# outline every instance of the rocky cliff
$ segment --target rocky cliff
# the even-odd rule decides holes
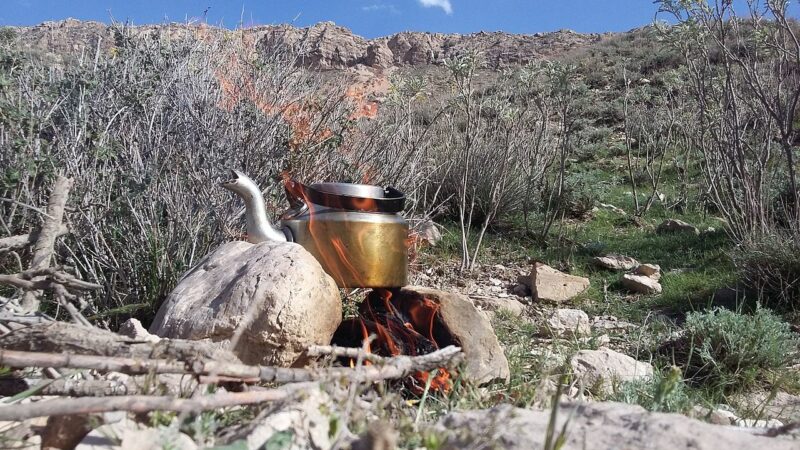
[[[441,64],[445,59],[470,51],[479,52],[488,67],[493,68],[526,63],[540,58],[553,56],[593,44],[611,34],[581,34],[566,30],[526,35],[497,32],[482,32],[462,35],[421,32],[404,32],[389,36],[367,40],[332,22],[323,22],[306,28],[299,28],[288,25],[276,25],[253,27],[242,30],[247,39],[263,51],[278,46],[289,45],[300,57],[301,63],[307,67],[321,69],[343,69],[362,65],[376,69]],[[36,26],[15,28],[20,41],[23,45],[58,54],[81,54],[97,47],[98,43],[102,48],[115,44],[115,28],[96,22],[85,22],[68,19],[60,22],[46,22]],[[201,24],[164,24],[133,27],[134,35],[144,37],[157,35],[163,37],[185,36],[191,34],[205,38],[221,38],[228,30]]]

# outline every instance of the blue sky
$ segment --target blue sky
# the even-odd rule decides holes
[[[624,31],[652,22],[657,8],[650,0],[234,0],[0,0],[0,25],[31,25],[47,20],[58,20],[70,17],[108,22],[112,18],[120,21],[129,20],[136,24],[182,21],[205,18],[209,23],[235,27],[242,19],[245,25],[288,23],[303,26],[326,20],[348,27],[358,34],[370,38],[407,30],[458,33],[499,30],[515,33],[530,33],[568,28],[581,32]],[[792,10],[795,17],[800,16],[797,1],[792,1]]]

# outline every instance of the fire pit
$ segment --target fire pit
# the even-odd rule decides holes
[[[439,314],[440,305],[416,292],[398,289],[376,289],[368,293],[359,307],[358,317],[344,320],[334,335],[331,344],[344,347],[361,347],[363,341],[373,334],[376,338],[366,346],[368,351],[383,356],[392,356],[403,355],[416,356],[426,354],[450,345],[461,346],[460,341],[453,336]],[[450,381],[452,374],[445,369],[439,369],[433,376],[428,389],[435,391],[447,392],[450,388]],[[414,394],[423,394],[430,375],[428,372],[417,372],[406,384]]]

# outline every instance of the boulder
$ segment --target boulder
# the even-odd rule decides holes
[[[659,282],[648,276],[629,274],[624,274],[622,277],[621,282],[624,287],[634,293],[649,295],[650,294],[658,294],[662,292],[662,287]]]
[[[696,235],[700,235],[700,230],[696,227],[683,221],[675,219],[666,219],[656,228],[656,232],[660,234],[669,233],[673,233],[677,232],[688,233]]]
[[[610,270],[623,271],[627,271],[633,269],[639,265],[639,262],[635,259],[627,256],[610,254],[611,255],[602,256],[593,258],[592,261],[596,266]]]
[[[564,302],[569,300],[584,292],[588,288],[590,283],[589,279],[563,273],[547,265],[537,262],[529,276],[525,277],[520,277],[519,281],[525,284],[531,291],[534,300],[539,300],[558,303]]]
[[[634,269],[633,274],[645,276],[655,280],[659,281],[661,277],[661,269],[659,265],[651,264],[642,264]]]
[[[465,356],[464,373],[466,378],[480,384],[496,380],[508,380],[510,373],[508,363],[490,322],[473,304],[470,299],[461,294],[448,292],[416,286],[408,286],[402,289],[407,293],[420,295],[440,305],[439,312],[442,322],[461,347]]]
[[[797,442],[789,438],[776,438],[757,435],[750,429],[718,426],[677,414],[649,412],[637,405],[607,402],[580,403],[576,402],[561,402],[553,429],[557,434],[566,429],[562,450],[580,450],[585,449],[602,450],[637,449],[662,450],[685,449],[703,450],[730,449],[755,449],[788,450],[797,448]],[[450,413],[439,421],[435,427],[443,442],[438,448],[445,450],[492,447],[514,450],[542,449],[551,418],[551,411],[516,408],[510,405],[500,405],[490,409]]]
[[[620,383],[650,378],[653,374],[653,366],[648,363],[638,361],[627,355],[605,348],[601,348],[597,350],[580,350],[571,359],[570,364],[576,379],[580,380],[585,388],[596,395],[603,396],[609,395],[615,391],[615,387]]]
[[[285,366],[301,365],[305,363],[304,353],[309,345],[328,345],[342,318],[342,305],[337,285],[310,253],[298,244],[265,242],[257,244],[237,241],[225,244],[203,259],[183,277],[159,310],[150,329],[151,333],[163,337],[228,342],[235,354],[245,363]]]
[[[557,309],[549,316],[545,322],[547,329],[551,336],[556,337],[577,337],[589,335],[591,332],[589,317],[584,311],[575,309]]]

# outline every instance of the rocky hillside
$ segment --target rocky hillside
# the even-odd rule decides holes
[[[482,32],[464,35],[421,32],[405,32],[369,40],[354,34],[348,29],[328,21],[300,29],[289,25],[261,26],[242,30],[246,40],[263,49],[282,44],[288,45],[299,53],[305,66],[321,69],[345,69],[361,65],[376,69],[440,64],[446,59],[468,51],[480,52],[489,67],[495,68],[524,63],[541,58],[558,55],[596,43],[614,34],[580,34],[569,30],[525,35],[500,32]],[[78,56],[100,43],[101,48],[113,46],[115,42],[115,28],[98,22],[87,22],[68,19],[60,22],[46,22],[36,26],[14,28],[23,45],[59,55],[69,54]],[[135,30],[144,38],[157,35],[163,38],[173,38],[193,34],[197,39],[222,38],[229,30],[203,25],[165,24],[137,26]]]

